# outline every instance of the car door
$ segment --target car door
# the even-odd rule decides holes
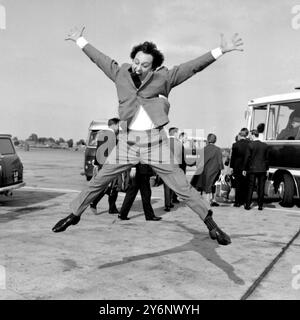
[[[3,187],[15,184],[22,181],[22,165],[20,160],[18,156],[15,151],[12,141],[9,137],[0,137],[0,162],[1,170],[0,168],[1,174],[1,182],[0,186]]]

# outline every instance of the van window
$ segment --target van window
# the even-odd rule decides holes
[[[299,130],[299,128],[294,127],[293,121],[296,115],[296,110],[294,110],[287,105],[278,105],[277,107],[276,128],[276,139],[279,140],[290,140],[299,139],[299,134],[297,134]],[[300,113],[298,112],[298,113],[300,117]]]
[[[14,148],[10,139],[6,138],[0,138],[0,154],[4,155],[15,154],[15,152]]]
[[[92,132],[91,130],[88,140],[88,146],[97,146],[97,138],[98,130],[93,130]]]
[[[263,106],[256,107],[254,108],[254,112],[252,118],[251,129],[257,129],[258,125],[259,125],[266,122],[267,110],[267,105]]]

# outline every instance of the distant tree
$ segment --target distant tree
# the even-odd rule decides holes
[[[83,139],[81,139],[77,142],[76,143],[77,147],[79,145],[86,145],[85,140]]]
[[[38,141],[40,144],[45,144],[48,139],[45,137],[40,137],[39,136]]]
[[[55,140],[56,145],[57,144],[63,143],[66,141],[64,139],[60,137],[58,140]]]
[[[67,140],[67,141],[69,149],[70,148],[72,148],[74,143],[73,140],[74,139],[71,139]]]
[[[38,141],[38,135],[34,133],[30,135],[28,139],[29,140],[33,141],[37,143]]]
[[[51,137],[47,139],[49,140],[48,141],[52,143],[55,143],[55,139]]]

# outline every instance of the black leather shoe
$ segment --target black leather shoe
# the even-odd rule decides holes
[[[119,214],[119,212],[117,208],[112,208],[114,209],[109,209],[109,214]]]
[[[214,201],[213,200],[210,204],[211,207],[218,207],[219,205],[220,204]]]
[[[245,205],[244,208],[246,210],[250,210],[252,208],[249,206]]]
[[[71,214],[65,218],[60,220],[52,229],[53,232],[62,232],[66,230],[70,225],[75,225],[79,222],[80,218],[80,216],[77,216],[73,214]]]
[[[209,231],[209,236],[210,234],[211,239],[216,240],[217,240],[218,244],[223,245],[229,245],[231,242],[231,240],[229,236],[218,227]]]
[[[234,205],[232,206],[236,207],[240,207],[241,205],[242,204],[234,203]]]
[[[262,211],[264,209],[262,208],[264,207],[260,206],[259,205],[258,210]]]
[[[145,218],[147,222],[148,221],[158,221],[162,219],[162,217],[154,216],[150,216],[152,217],[147,217]]]
[[[122,216],[119,214],[118,217],[120,220],[130,220],[130,218]]]
[[[170,210],[171,210],[169,206],[167,206],[163,209],[165,210],[163,211],[170,212]]]

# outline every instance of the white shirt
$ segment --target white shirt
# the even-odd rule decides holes
[[[142,105],[138,108],[138,109],[133,119],[130,124],[129,129],[134,130],[143,131],[156,128],[155,127],[155,126],[151,119],[145,110]],[[77,39],[76,43],[82,50],[88,43],[88,41],[83,37],[81,37]],[[211,50],[211,53],[216,60],[221,56],[223,55],[222,51],[220,47]]]

